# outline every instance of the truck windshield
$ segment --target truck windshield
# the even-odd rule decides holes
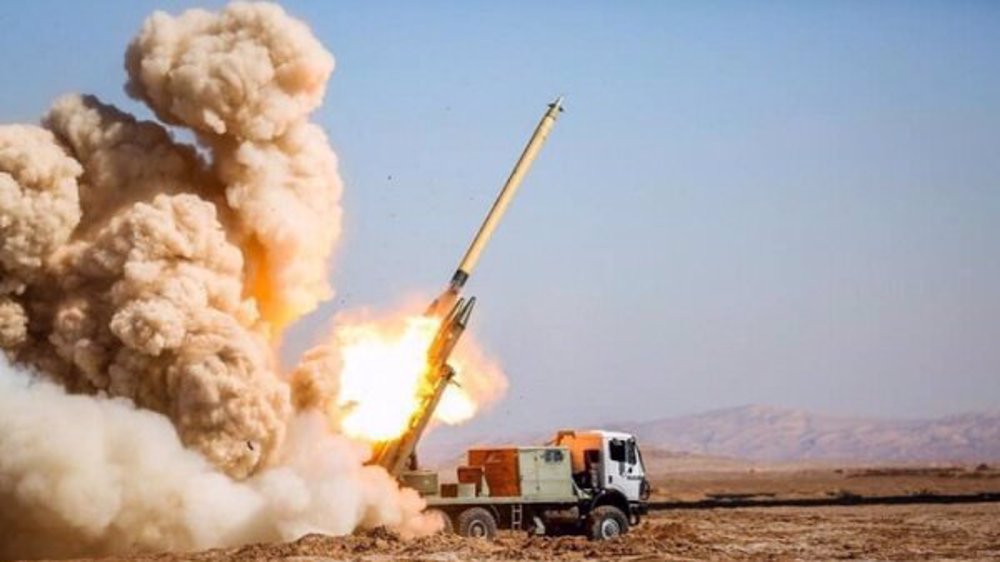
[[[638,462],[638,455],[637,448],[636,444],[634,440],[629,440],[627,443],[626,455],[626,459],[629,464],[634,465]]]
[[[630,451],[634,456],[634,460],[633,464],[638,464],[644,467],[641,451],[634,439],[633,439],[630,443]]]

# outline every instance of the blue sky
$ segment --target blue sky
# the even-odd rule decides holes
[[[325,104],[315,115],[336,144],[346,182],[346,233],[331,272],[338,296],[292,331],[283,354],[287,363],[312,343],[330,313],[359,306],[390,307],[415,294],[432,295],[445,282],[548,101],[565,92],[566,111],[468,287],[481,298],[473,326],[512,379],[509,398],[468,430],[651,418],[748,403],[764,403],[848,414],[916,417],[998,407],[1000,392],[1000,4],[988,2],[565,2],[286,2],[287,10],[306,21],[338,60]],[[122,92],[124,47],[152,8],[178,11],[194,2],[37,2],[0,6],[0,65],[6,76],[0,92],[0,121],[34,121],[61,92],[84,91],[141,112]]]

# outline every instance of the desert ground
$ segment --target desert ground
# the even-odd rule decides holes
[[[186,560],[217,561],[240,560],[629,560],[813,560],[844,559],[887,560],[987,560],[1000,558],[1000,503],[952,504],[700,509],[657,510],[625,537],[604,543],[593,543],[581,537],[537,537],[507,531],[494,541],[440,535],[406,541],[385,530],[365,531],[349,537],[310,535],[289,543],[256,545],[183,554],[159,554],[127,559],[167,562]],[[660,467],[654,478],[655,500],[694,500],[729,496],[770,498],[831,496],[840,494],[879,495],[922,493],[971,493],[1000,491],[1000,473],[993,466],[964,465],[840,468],[816,465],[746,465],[736,461],[720,464],[718,460],[685,458],[680,462],[650,464]]]
[[[292,543],[253,546],[185,555],[158,555],[141,558],[150,561],[200,560],[205,561],[282,559],[287,560],[613,560],[821,560],[844,559],[888,560],[987,560],[1000,558],[1000,504],[794,508],[758,508],[711,510],[689,510],[657,513],[624,538],[599,544],[575,537],[544,538],[506,532],[494,541],[440,535],[409,541],[402,540],[387,532],[377,531],[339,538],[310,535]]]

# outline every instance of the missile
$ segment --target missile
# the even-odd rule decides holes
[[[489,241],[517,191],[520,187],[524,178],[540,151],[563,108],[563,96],[558,96],[548,107],[537,126],[491,208],[459,264],[447,287],[428,309],[428,315],[443,316],[452,310],[465,284],[475,268],[486,245]]]
[[[450,355],[467,327],[477,298],[460,298],[461,291],[476,265],[486,244],[489,240],[545,141],[562,109],[563,96],[551,103],[536,128],[445,290],[430,306],[426,314],[442,320],[427,354],[427,364],[423,376],[418,406],[411,415],[402,434],[396,438],[374,444],[370,464],[381,466],[394,476],[400,476],[404,470],[417,470],[416,447],[447,387],[454,380],[455,372],[448,363]]]

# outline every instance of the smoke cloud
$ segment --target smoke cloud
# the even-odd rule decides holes
[[[290,540],[311,532],[345,534],[359,526],[385,524],[412,535],[434,531],[434,519],[418,516],[424,502],[410,489],[401,490],[383,469],[361,466],[369,451],[326,430],[326,423],[317,413],[301,414],[290,423],[288,436],[278,453],[280,462],[244,481],[236,481],[219,472],[200,455],[184,447],[167,418],[150,411],[136,409],[128,400],[67,394],[60,386],[17,371],[0,357],[0,506],[0,558],[94,555],[109,552],[200,549],[259,541]]]
[[[82,174],[82,167],[77,161],[69,157],[50,132],[33,126],[14,125],[0,127],[0,345],[5,349],[16,349],[27,341],[27,312],[20,298],[31,284],[43,277],[47,258],[57,248],[66,242],[80,219],[77,178]]]
[[[158,12],[149,18],[126,52],[127,92],[148,104],[163,122],[189,127],[213,150],[215,172],[223,184],[225,201],[234,218],[247,258],[248,285],[265,319],[278,330],[316,307],[317,302],[330,296],[325,265],[339,233],[341,182],[337,173],[337,161],[320,127],[306,123],[307,115],[320,104],[335,61],[304,24],[289,17],[277,5],[233,3],[219,14],[193,9],[176,17]]]
[[[153,13],[126,50],[127,93],[146,104],[160,122],[140,120],[92,96],[74,94],[58,99],[38,125],[0,125],[0,412],[0,557],[66,556],[171,549],[196,549],[255,541],[290,540],[308,532],[347,533],[360,526],[387,525],[407,535],[431,532],[438,522],[421,514],[424,503],[413,491],[403,490],[382,469],[363,466],[369,449],[331,431],[330,413],[315,410],[337,392],[337,364],[310,354],[300,371],[311,370],[311,392],[294,397],[274,357],[283,328],[331,296],[326,267],[340,235],[342,185],[335,156],[322,129],[308,120],[321,101],[335,61],[305,26],[274,5],[238,2],[216,12],[191,10],[179,15]],[[182,127],[193,133],[198,147],[176,141],[167,126]]]

